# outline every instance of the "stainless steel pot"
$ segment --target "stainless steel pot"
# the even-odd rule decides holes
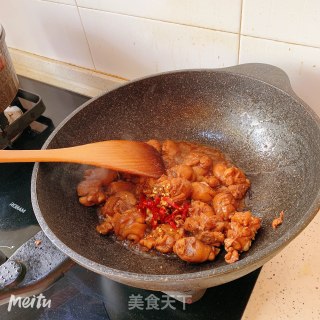
[[[5,32],[4,28],[0,24],[0,112],[7,108],[15,97],[18,91],[19,86],[19,82],[13,66],[13,64],[7,47],[5,41]]]

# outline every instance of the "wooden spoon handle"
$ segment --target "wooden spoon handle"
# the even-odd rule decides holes
[[[139,142],[108,140],[110,141],[97,142],[78,146],[54,149],[28,150],[0,150],[0,163],[3,162],[65,162],[94,164],[100,164],[104,162],[116,162],[114,163],[133,161],[138,154],[138,158],[141,158],[141,154],[144,150],[139,151],[136,146],[141,146]],[[129,155],[126,158],[126,152],[129,151]]]
[[[0,150],[0,162],[63,162],[84,164],[103,167],[115,170],[158,178],[164,173],[164,166],[160,154],[152,147],[148,144],[136,141],[116,140],[108,140],[89,144],[72,147],[57,149],[29,150]]]
[[[77,158],[71,157],[74,155],[73,151],[70,155],[70,148],[63,149],[57,149],[35,150],[0,150],[0,163],[21,162],[77,162]]]

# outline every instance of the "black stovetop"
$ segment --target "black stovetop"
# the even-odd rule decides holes
[[[202,299],[190,305],[184,305],[176,300],[165,308],[165,301],[167,297],[163,293],[144,290],[122,285],[94,273],[77,265],[65,274],[65,276],[43,293],[47,299],[51,299],[51,308],[20,308],[15,305],[9,313],[6,305],[0,307],[1,319],[66,319],[71,320],[76,319],[95,320],[110,319],[114,320],[129,319],[214,319],[240,319],[244,310],[260,270],[254,272],[235,281],[216,287],[208,289]],[[9,258],[16,249],[40,230],[32,210],[30,194],[31,175],[33,164],[0,164],[0,251]],[[20,86],[27,91],[33,92],[41,96],[46,107],[45,113],[38,119],[42,132],[38,132],[29,128],[12,144],[11,149],[39,149],[55,127],[59,123],[71,112],[90,98],[72,92],[19,76]],[[149,304],[152,299],[155,303]]]

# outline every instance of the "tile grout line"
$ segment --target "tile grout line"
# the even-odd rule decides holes
[[[80,7],[78,7],[77,0],[75,0],[76,6],[80,21],[84,35],[87,43],[88,47],[90,53],[91,61],[95,70],[97,70],[95,65],[92,52],[88,39],[87,34],[84,27],[80,12]]]
[[[266,40],[283,43],[313,48],[320,49],[320,45],[319,47],[312,45],[304,44],[296,42],[292,42],[284,40],[279,40],[265,37],[261,36],[256,36],[242,33],[242,27],[243,15],[242,13],[245,0],[242,0],[241,4],[240,23],[239,25],[240,29],[238,32],[234,32],[220,29],[216,29],[207,27],[200,26],[187,24],[186,23],[176,22],[151,18],[140,16],[122,13],[104,10],[101,10],[87,7],[79,6],[78,8],[100,12],[104,12],[107,13],[121,16],[125,16],[138,19],[142,19],[157,22],[165,23],[194,28],[213,31],[235,35],[239,35],[239,43],[241,36],[245,36],[254,38],[259,39]],[[238,56],[239,54],[241,52],[238,52]]]
[[[42,2],[47,2],[59,5],[63,5],[70,6],[74,7],[75,6],[74,4],[64,3],[57,2],[53,0],[38,0]]]
[[[79,9],[94,10],[92,11],[104,12],[117,15],[130,17],[138,19],[143,19],[158,22],[166,23],[195,28],[207,30],[224,33],[235,35],[239,35],[239,42],[238,49],[240,49],[240,42],[241,36],[251,37],[252,38],[271,41],[287,44],[301,46],[316,49],[320,49],[320,46],[304,44],[296,42],[292,42],[284,40],[279,40],[261,36],[256,36],[242,33],[242,21],[243,17],[242,14],[243,8],[243,4],[245,0],[242,0],[241,4],[240,27],[239,32],[235,32],[224,30],[187,24],[185,23],[181,23],[164,20],[150,18],[134,15],[110,11],[97,9],[92,8],[83,6],[78,6],[77,0],[75,0],[76,5],[66,4],[62,4],[60,5],[76,6],[79,14],[82,27],[84,31],[89,48],[91,54],[91,51],[85,30],[82,21],[79,11]],[[60,4],[51,0],[40,0],[40,1],[53,3]],[[238,63],[239,59],[240,50],[238,50]],[[94,65],[92,54],[91,57],[92,61]]]
[[[241,0],[240,16],[239,27],[239,32],[238,49],[238,64],[240,64],[240,59],[241,43],[242,27],[243,12],[244,0]]]
[[[193,25],[187,24],[187,23],[168,21],[170,20],[164,20],[146,17],[136,15],[128,14],[117,12],[110,11],[97,9],[86,7],[78,6],[78,8],[95,11],[103,13],[107,13],[122,16],[152,21],[157,22],[165,23],[188,27],[201,29],[213,31],[218,32],[226,33],[234,35],[238,35],[238,32],[224,30],[220,29],[216,29],[208,27]]]
[[[271,41],[279,43],[292,45],[304,47],[315,49],[320,49],[320,46],[316,46],[305,44],[293,42],[283,40],[279,40],[265,37],[256,36],[248,34],[241,34],[241,36],[249,37],[251,38],[263,40]]]

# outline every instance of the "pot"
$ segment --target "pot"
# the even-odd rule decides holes
[[[18,79],[13,66],[5,41],[5,32],[4,28],[0,24],[0,113],[6,109],[10,104],[15,97],[17,93],[19,88],[19,84]]]
[[[130,251],[110,238],[101,236],[94,230],[98,220],[95,209],[82,207],[78,202],[75,190],[84,170],[83,166],[72,164],[41,163],[35,165],[32,178],[32,202],[37,219],[44,233],[39,234],[45,246],[37,256],[37,265],[42,258],[47,269],[57,272],[58,264],[65,271],[70,260],[120,283],[145,289],[164,291],[179,291],[200,290],[234,280],[260,267],[279,252],[307,226],[320,208],[320,120],[310,108],[292,92],[288,77],[283,71],[273,66],[261,64],[247,64],[228,68],[211,70],[188,70],[164,73],[137,80],[92,99],[80,107],[61,123],[47,140],[44,149],[67,147],[108,139],[133,139],[137,140],[160,139],[187,140],[213,146],[228,154],[236,165],[242,168],[252,183],[246,205],[256,215],[262,218],[262,225],[250,250],[242,255],[238,262],[226,265],[222,253],[215,261],[195,265],[176,259],[171,259],[161,256],[153,258]],[[27,249],[10,258],[16,273],[20,262],[30,258],[26,253],[34,252],[34,245],[29,245]],[[282,225],[275,230],[271,226],[271,222],[284,209],[285,219]],[[32,275],[32,279],[36,273],[32,262],[28,262]],[[50,257],[50,250],[53,250],[57,264]],[[27,285],[28,281],[20,281],[20,288]],[[56,253],[63,253],[66,259]],[[49,259],[51,267],[46,263]]]

